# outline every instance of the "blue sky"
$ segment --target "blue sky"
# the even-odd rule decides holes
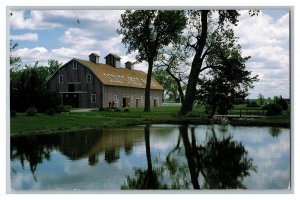
[[[134,62],[135,52],[126,56],[126,48],[121,42],[121,37],[116,33],[116,29],[119,28],[118,20],[120,19],[121,10],[21,10],[12,10],[13,15],[9,17],[10,31],[10,37],[19,43],[19,46],[14,53],[22,58],[23,64],[33,64],[36,60],[41,64],[46,64],[49,59],[56,59],[63,63],[73,58],[88,59],[88,55],[92,52],[100,53],[100,62],[104,62],[104,57],[111,52],[117,54],[122,58],[121,63],[122,67],[126,61]],[[241,11],[238,26],[234,28],[237,36],[242,47],[243,55],[252,57],[247,64],[247,69],[253,72],[253,75],[259,74],[260,80],[250,92],[250,98],[256,98],[259,93],[263,94],[266,97],[272,97],[276,95],[281,95],[284,97],[289,97],[289,15],[288,10],[276,10],[262,10],[258,16],[250,18],[247,11]],[[134,68],[146,71],[147,67],[146,63],[136,64]],[[76,22],[78,18],[80,23]]]

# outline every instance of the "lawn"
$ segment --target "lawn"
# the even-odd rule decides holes
[[[17,117],[11,117],[11,133],[25,132],[34,131],[48,131],[57,130],[74,129],[93,128],[114,127],[118,127],[146,123],[152,121],[167,119],[176,119],[180,107],[162,107],[158,108],[152,108],[150,112],[145,113],[142,108],[135,108],[129,109],[129,112],[119,111],[121,112],[109,111],[78,112],[73,112],[60,114],[50,115],[39,113],[32,117],[28,116],[24,113],[17,113]]]
[[[142,108],[130,108],[129,112],[119,111],[121,112],[111,111],[103,111],[81,112],[73,112],[61,114],[49,115],[39,113],[32,117],[28,116],[24,113],[17,113],[17,117],[10,117],[11,129],[11,135],[14,135],[38,132],[50,133],[54,131],[76,130],[80,129],[114,127],[119,127],[149,123],[183,123],[206,124],[209,122],[204,119],[205,113],[203,107],[197,107],[186,117],[178,116],[178,114],[180,107],[158,107],[151,109],[151,112],[144,112]],[[290,117],[288,113],[284,112],[282,116],[267,117],[260,119],[250,121],[240,120],[231,121],[233,125],[248,125],[255,126],[253,125],[268,126],[266,125],[289,127]],[[235,113],[239,113],[241,109],[247,109],[242,106],[238,106],[230,112]]]

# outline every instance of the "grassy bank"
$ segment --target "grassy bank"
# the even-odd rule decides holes
[[[195,109],[187,117],[178,116],[179,107],[161,107],[157,108],[152,108],[150,112],[145,113],[142,108],[131,108],[128,113],[123,111],[117,112],[111,111],[77,112],[73,112],[62,114],[56,114],[52,116],[39,113],[32,117],[26,116],[25,113],[17,113],[17,116],[11,118],[11,135],[28,134],[38,132],[50,133],[56,131],[74,130],[94,128],[119,127],[142,124],[149,123],[162,124],[160,123],[183,124],[206,124],[211,123],[205,117],[204,109],[200,107]],[[232,120],[232,125],[243,125],[252,126],[256,125],[289,127],[290,120],[288,114],[284,114],[281,116],[269,117],[253,120]]]

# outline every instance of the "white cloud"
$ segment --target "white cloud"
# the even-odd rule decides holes
[[[29,16],[25,17],[26,13],[23,11],[14,11],[11,21],[11,27],[15,29],[19,28],[24,29],[39,29],[46,28],[46,25],[52,25],[47,28],[53,28],[57,27],[64,28],[63,24],[66,28],[61,36],[58,40],[63,46],[61,47],[50,49],[45,46],[42,49],[38,47],[34,48],[23,48],[18,50],[15,54],[22,57],[23,64],[33,64],[37,59],[42,64],[47,62],[47,60],[51,58],[56,59],[62,62],[66,62],[72,58],[88,59],[88,55],[92,52],[97,52],[100,56],[100,62],[105,62],[104,57],[110,53],[118,54],[122,58],[121,65],[124,66],[127,61],[135,62],[136,52],[126,55],[126,50],[121,42],[122,37],[115,32],[118,27],[118,21],[123,10],[41,10],[37,11],[31,11]],[[148,66],[146,62],[135,64],[134,69],[147,71]],[[80,24],[75,23],[77,18],[80,20]],[[42,56],[43,52],[47,52]]]
[[[256,98],[257,94],[261,93],[267,97],[272,97],[275,95],[282,95],[285,97],[289,97],[289,56],[289,15],[288,13],[277,20],[274,20],[271,16],[261,13],[257,16],[251,17],[244,10],[240,17],[238,26],[234,28],[236,34],[239,38],[239,42],[242,46],[243,56],[251,56],[251,58],[246,65],[248,70],[252,71],[252,74],[259,74],[260,81],[254,84],[255,88],[251,90],[251,94],[250,98]]]
[[[25,33],[27,34],[17,35],[11,35],[11,39],[17,41],[37,41],[38,39],[38,34],[34,33]]]
[[[26,48],[21,48],[15,51],[15,55],[18,56],[19,56],[22,58],[22,62],[25,63],[34,63],[35,61],[44,62],[48,60],[49,59],[49,55],[48,50],[44,47],[37,47],[33,48],[30,48],[32,49]]]
[[[9,22],[11,29],[28,29],[32,30],[41,29],[50,29],[58,27],[60,27],[62,26],[58,23],[52,23],[44,21],[44,17],[43,16],[42,11],[31,11],[29,17],[25,17],[25,13],[22,9],[21,11],[12,11],[13,15],[9,18]]]

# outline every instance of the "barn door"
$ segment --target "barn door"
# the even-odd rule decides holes
[[[154,107],[155,107],[159,106],[157,104],[157,99],[154,99]]]
[[[68,94],[64,94],[63,97],[63,105],[66,106],[66,105],[71,106],[74,108],[78,108],[79,106],[79,94],[77,93],[66,93]]]
[[[129,107],[129,103],[130,101],[129,97],[123,97],[123,102],[122,107]]]
[[[137,108],[140,107],[140,99],[136,99],[136,106]]]

